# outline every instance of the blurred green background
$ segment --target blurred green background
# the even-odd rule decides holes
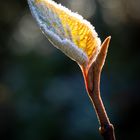
[[[32,16],[31,15],[26,0],[1,0],[0,5],[0,139],[3,140],[83,140],[102,140],[102,138],[99,134],[98,129],[98,123],[95,112],[88,97],[85,89],[82,75],[80,69],[77,64],[69,59],[62,53],[51,45],[46,38],[41,32]],[[111,35],[112,37],[106,62],[102,73],[101,82],[101,93],[109,116],[111,121],[115,127],[117,140],[130,140],[139,139],[140,126],[140,92],[139,88],[140,84],[140,78],[139,74],[140,70],[140,0],[57,0],[57,2],[66,6],[76,12],[76,11],[91,22],[95,27],[102,41],[108,36]]]

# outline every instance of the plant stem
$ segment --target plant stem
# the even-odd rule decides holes
[[[93,85],[94,85],[92,90],[88,89],[88,94],[91,100],[96,112],[99,122],[100,126],[101,126],[99,130],[104,139],[105,140],[115,140],[114,128],[112,124],[111,124],[106,112],[105,108],[100,95],[100,77],[101,73],[99,72],[97,72],[93,70],[93,78],[94,76]]]
[[[109,122],[110,124],[109,119],[106,113],[105,108],[102,101],[100,94],[100,87],[99,89],[100,85],[100,73],[98,74],[97,75],[95,71],[93,71],[93,78],[94,76],[93,85],[94,85],[92,90],[88,88],[88,93],[91,100],[94,106],[99,122],[101,126],[105,124],[109,124]]]
[[[102,68],[104,64],[106,57],[109,44],[110,40],[110,37],[109,37],[107,38],[106,38],[101,47],[101,49],[95,61],[87,68],[82,68],[82,70],[84,78],[87,91],[90,98],[95,109],[100,126],[101,126],[99,130],[104,139],[105,140],[115,140],[115,136],[114,129],[113,125],[111,124],[106,112],[104,105],[101,98],[100,91],[100,79]]]

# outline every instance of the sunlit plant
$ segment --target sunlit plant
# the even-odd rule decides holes
[[[105,140],[115,140],[114,130],[113,126],[110,122],[101,99],[100,92],[100,77],[103,65],[104,65],[105,60],[110,40],[111,37],[107,37],[103,43],[101,44],[100,38],[98,36],[94,28],[87,20],[83,19],[83,17],[76,13],[71,12],[70,10],[59,4],[58,4],[51,0],[28,0],[28,3],[31,11],[39,26],[48,39],[49,39],[54,46],[59,49],[78,64],[81,68],[84,79],[87,92],[91,100],[94,107],[101,127],[100,126],[100,131],[102,135]]]

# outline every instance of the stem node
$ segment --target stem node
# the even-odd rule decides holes
[[[101,126],[99,129],[100,134],[104,137],[104,140],[115,140],[114,129],[113,125],[111,124],[106,124],[108,125]]]

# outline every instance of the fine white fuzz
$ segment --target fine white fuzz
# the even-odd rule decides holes
[[[65,25],[65,30],[61,18],[60,20],[59,16],[54,10],[47,6],[47,4],[49,4],[53,6],[54,8],[59,9],[60,9],[71,17],[76,19],[81,22],[80,23],[85,25],[90,29],[91,33],[94,38],[96,42],[95,46],[94,46],[96,49],[93,54],[92,59],[95,60],[100,50],[101,42],[94,28],[88,21],[83,19],[83,17],[76,13],[71,12],[68,8],[66,8],[60,4],[58,4],[51,0],[28,0],[28,3],[33,16],[36,20],[41,29],[47,37],[52,43],[55,47],[59,49],[69,57],[81,65],[87,65],[89,60],[88,56],[84,50],[83,50],[74,43],[72,38],[71,31],[68,25]]]

